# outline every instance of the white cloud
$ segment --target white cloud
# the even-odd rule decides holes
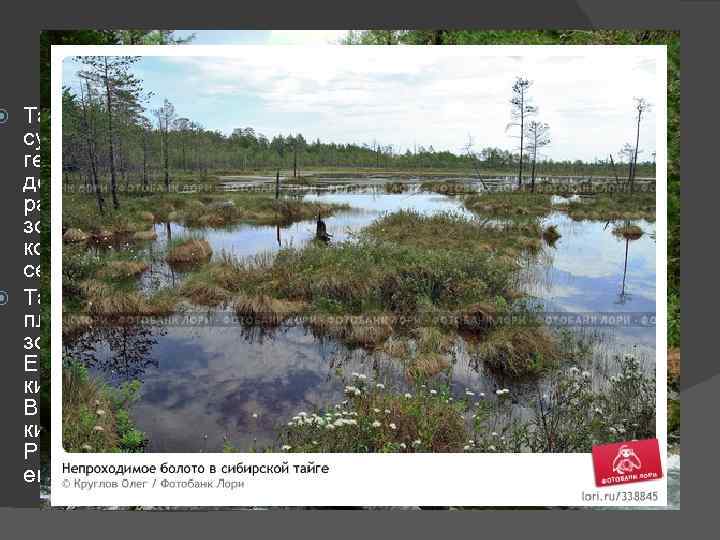
[[[653,56],[637,48],[604,47],[601,55],[579,52],[565,53],[562,48],[543,48],[542,57],[533,47],[515,48],[509,54],[488,56],[484,47],[372,47],[329,45],[344,31],[272,31],[270,43],[317,42],[324,46],[238,46],[238,57],[168,57],[164,61],[186,67],[182,86],[198,100],[211,98],[227,109],[226,126],[206,126],[227,131],[248,124],[241,118],[234,118],[231,103],[251,97],[261,104],[254,112],[255,126],[270,137],[278,133],[301,132],[309,139],[342,142],[369,142],[376,140],[403,150],[415,144],[459,152],[471,133],[478,147],[493,146],[512,148],[516,143],[506,129],[510,116],[510,90],[515,76],[524,75],[534,82],[530,93],[539,109],[538,119],[550,123],[553,142],[545,154],[556,159],[603,159],[634,138],[633,96],[643,96],[657,104],[657,85]],[[647,157],[655,148],[655,115],[651,111],[642,126],[641,145]]]

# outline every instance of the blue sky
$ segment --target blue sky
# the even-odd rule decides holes
[[[343,35],[343,31],[196,31],[195,45],[238,44],[236,57],[192,56],[158,57],[145,57],[133,67],[136,74],[154,95],[147,106],[149,112],[167,98],[174,104],[178,114],[200,123],[206,128],[229,133],[237,127],[251,127],[270,138],[275,135],[301,132],[308,140],[392,144],[398,152],[416,145],[460,152],[471,134],[477,150],[488,145],[511,149],[517,144],[506,127],[510,119],[510,90],[515,75],[523,75],[534,81],[531,93],[539,109],[538,120],[550,123],[553,142],[543,153],[554,159],[606,159],[609,153],[616,154],[624,142],[634,142],[633,96],[642,96],[657,104],[659,99],[654,60],[641,50],[612,48],[601,57],[546,55],[480,56],[477,47],[351,47],[332,45]],[[640,146],[647,158],[655,148],[655,114],[652,110],[642,125]],[[76,88],[79,63],[66,59],[63,76],[65,85]]]

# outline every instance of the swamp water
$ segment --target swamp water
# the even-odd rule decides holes
[[[67,347],[67,353],[83,361],[113,385],[136,378],[142,382],[139,400],[131,411],[138,428],[148,435],[150,452],[218,452],[226,441],[243,451],[274,444],[277,430],[300,411],[311,411],[343,401],[343,388],[354,371],[401,389],[406,384],[401,364],[380,354],[352,351],[332,340],[318,339],[301,326],[285,325],[271,332],[242,328],[227,309],[196,308],[199,324],[95,329]],[[611,234],[613,225],[599,222],[573,222],[563,213],[551,213],[543,223],[556,225],[562,236],[553,247],[544,246],[540,261],[529,262],[523,271],[528,291],[550,312],[655,313],[655,224],[638,222],[646,234],[630,243]],[[407,208],[430,214],[450,210],[470,215],[455,197],[420,191],[415,183],[405,193],[386,193],[382,186],[338,184],[303,190],[303,200],[347,204],[352,208],[325,219],[333,241],[345,240],[385,213]],[[200,231],[217,255],[223,251],[241,258],[276,251],[285,246],[300,247],[315,235],[315,221],[305,221],[285,227],[244,225]],[[584,367],[595,373],[613,372],[612,355],[633,351],[648,371],[655,368],[655,326],[619,326],[582,328],[596,342],[592,365]],[[523,408],[525,390],[522,384],[496,378],[466,353],[460,341],[453,353],[452,391],[461,398],[466,389],[493,400],[495,388],[509,388],[517,408]],[[140,279],[144,289],[182,281],[182,275],[171,270],[164,262],[156,262]],[[161,254],[168,238],[188,232],[182,225],[156,224],[158,239],[145,249]]]

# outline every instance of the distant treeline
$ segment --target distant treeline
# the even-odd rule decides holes
[[[517,151],[489,147],[476,151],[469,149],[461,152],[437,151],[431,146],[421,146],[401,152],[391,144],[343,144],[308,140],[302,135],[276,135],[271,139],[249,127],[236,129],[229,135],[203,127],[199,122],[178,115],[173,105],[166,100],[161,108],[148,112],[143,104],[148,96],[130,69],[135,59],[124,57],[105,66],[104,60],[84,61],[78,88],[65,88],[63,95],[63,168],[66,174],[80,175],[90,185],[97,176],[98,184],[103,185],[109,177],[114,177],[114,184],[149,183],[181,177],[201,178],[219,172],[246,172],[281,169],[302,173],[303,169],[322,167],[391,169],[406,171],[425,169],[463,170],[475,173],[492,172],[517,173],[520,155]],[[537,175],[594,175],[627,177],[628,159],[617,153],[612,166],[608,155],[596,162],[543,160],[537,163]],[[637,176],[654,176],[655,164],[650,161],[638,163]]]

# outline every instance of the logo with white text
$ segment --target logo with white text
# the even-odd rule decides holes
[[[592,452],[595,474],[596,486],[600,487],[660,479],[663,475],[657,438],[637,441],[630,441],[594,446]]]

